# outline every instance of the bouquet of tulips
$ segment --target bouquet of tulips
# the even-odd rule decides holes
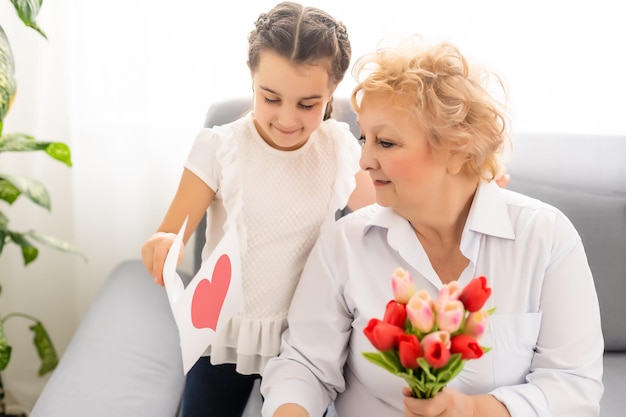
[[[437,298],[433,300],[425,289],[416,291],[411,275],[401,268],[397,268],[392,278],[392,284],[394,299],[387,303],[383,319],[371,318],[363,332],[378,351],[362,353],[368,360],[405,380],[416,398],[431,398],[452,380],[462,370],[466,360],[479,358],[491,349],[479,345],[478,341],[485,332],[488,325],[489,315],[493,313],[493,309],[488,311],[483,309],[484,304],[491,293],[485,277],[481,276],[473,279],[462,289],[456,280],[445,284],[439,292]]]

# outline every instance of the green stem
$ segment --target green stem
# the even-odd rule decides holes
[[[0,417],[6,417],[5,394],[2,378],[2,374],[0,372]]]
[[[1,319],[0,318],[0,322],[4,323],[9,319],[13,317],[21,317],[32,321],[36,323],[40,321],[39,320],[33,316],[24,313],[14,312],[13,312],[8,314]]]

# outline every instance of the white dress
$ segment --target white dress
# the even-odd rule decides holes
[[[236,222],[241,248],[244,307],[215,338],[205,355],[210,355],[212,364],[237,363],[237,372],[245,374],[261,374],[266,362],[279,353],[281,332],[286,328],[286,317],[291,298],[306,259],[323,225],[334,222],[336,211],[345,207],[354,186],[361,148],[346,124],[332,119],[323,122],[302,148],[292,151],[280,151],[269,146],[256,131],[251,113],[235,122],[201,131],[193,144],[185,166],[217,193],[207,212],[206,244],[203,250],[203,261],[207,258],[223,234],[225,220]]]

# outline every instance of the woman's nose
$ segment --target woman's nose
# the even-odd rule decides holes
[[[361,149],[361,155],[359,163],[361,169],[365,171],[371,170],[375,168],[376,164],[375,158],[374,158],[371,145],[367,141],[363,141]]]

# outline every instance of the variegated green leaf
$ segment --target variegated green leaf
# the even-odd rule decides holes
[[[37,258],[38,254],[38,249],[29,242],[26,238],[24,233],[9,231],[9,236],[11,240],[16,244],[20,246],[25,266],[32,262]]]
[[[8,229],[7,228],[7,226],[9,221],[5,214],[4,213],[0,211],[0,231]]]
[[[9,109],[16,90],[16,84],[14,76],[15,71],[13,55],[9,42],[4,31],[0,25],[0,135],[2,131],[2,122]]]
[[[0,137],[0,152],[21,152],[40,151],[42,150],[51,157],[71,167],[72,166],[71,157],[71,152],[69,146],[62,142],[43,142],[37,141],[32,136],[20,133],[12,133]]]
[[[0,371],[3,371],[7,366],[10,360],[12,347],[8,343],[4,330],[3,323],[4,322],[0,321]]]
[[[44,32],[38,26],[36,23],[36,19],[41,7],[43,0],[11,0],[11,2],[14,6],[20,18],[26,26],[30,27],[34,29],[38,32],[45,38],[47,38]]]
[[[27,236],[47,246],[63,252],[76,254],[82,258],[87,261],[86,256],[82,253],[73,245],[67,242],[51,236],[45,235],[33,230],[31,230],[24,235]]]
[[[42,376],[55,369],[58,364],[58,356],[51,340],[46,330],[41,322],[38,321],[28,328],[33,331],[34,335],[33,341],[36,347],[39,356],[41,360],[41,365],[38,372],[39,376]]]
[[[28,177],[12,175],[8,175],[0,173],[0,178],[9,183],[23,195],[27,197],[35,203],[44,208],[50,211],[51,204],[49,195],[44,185],[38,181]],[[11,193],[10,186],[5,186],[5,192],[11,197],[9,194]]]
[[[1,256],[5,243],[5,242],[8,236],[8,232],[9,231],[0,229],[0,254]]]
[[[38,151],[43,150],[50,144],[47,142],[39,142],[32,136],[25,134],[14,133],[10,134],[7,134],[0,137],[0,152],[15,152]]]

